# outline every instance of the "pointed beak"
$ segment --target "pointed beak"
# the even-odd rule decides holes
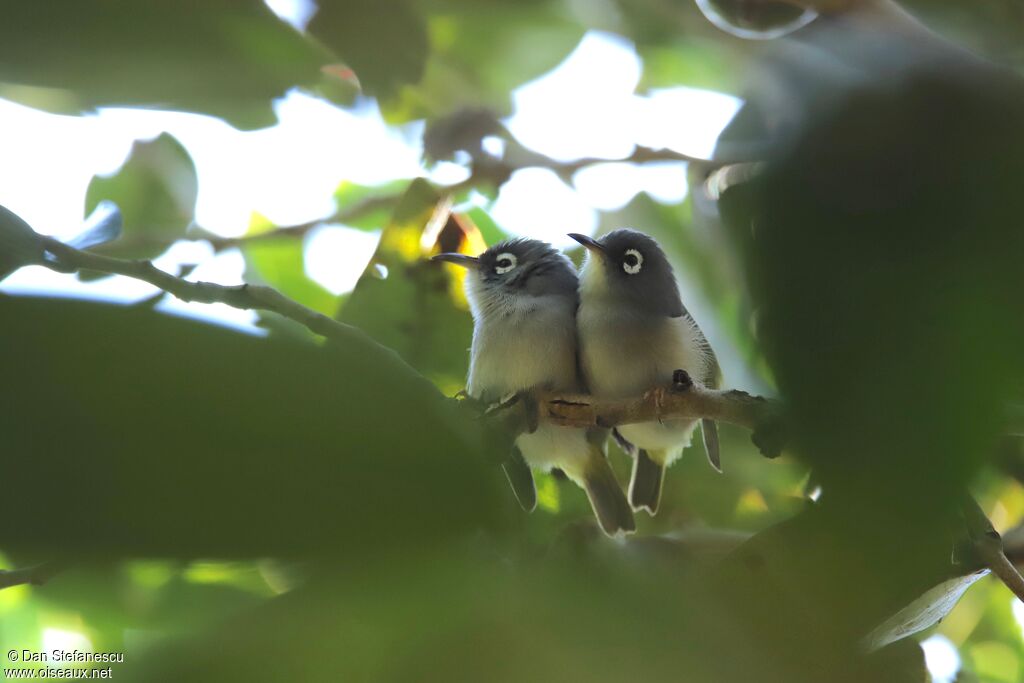
[[[599,242],[590,237],[576,233],[569,233],[568,236],[578,242],[589,251],[604,254],[605,250],[604,246]]]
[[[430,261],[438,261],[452,263],[467,268],[476,268],[479,263],[479,258],[457,253],[441,253],[432,257]]]

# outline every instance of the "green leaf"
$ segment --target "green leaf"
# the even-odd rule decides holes
[[[384,112],[387,119],[394,122],[447,114],[460,107],[487,107],[502,116],[511,112],[510,94],[516,87],[556,67],[578,44],[584,33],[584,27],[567,17],[558,5],[546,2],[480,2],[464,1],[430,15],[428,24],[432,51],[418,88],[404,90],[398,100],[385,103]]]
[[[338,209],[335,215],[323,222],[327,223],[338,222],[346,226],[364,230],[382,230],[387,224],[399,197],[409,183],[405,179],[376,186],[364,186],[344,180],[335,191],[334,196]],[[363,210],[368,204],[373,204],[370,211]],[[358,215],[350,215],[354,211],[359,211]]]
[[[8,275],[22,266],[42,262],[44,254],[42,239],[23,219],[4,207],[0,206],[0,281]]]
[[[316,346],[255,337],[145,310],[65,300],[0,297],[0,359],[17,359],[3,363],[3,391],[19,398],[0,410],[0,432],[3,436],[5,494],[0,499],[0,535],[8,549],[30,548],[46,553],[83,553],[111,559],[129,556],[230,558],[309,555],[357,557],[364,551],[415,547],[501,525],[507,501],[501,472],[479,453],[480,429],[430,384],[382,348],[354,333],[348,341]],[[40,482],[45,482],[47,505],[38,505]]]
[[[168,134],[162,134],[152,141],[136,142],[127,161],[116,174],[107,177],[95,176],[89,186],[86,198],[86,211],[93,211],[105,200],[111,200],[120,207],[123,216],[124,238],[102,249],[105,254],[134,258],[152,258],[162,253],[176,240],[183,237],[193,218],[197,192],[197,176],[191,157],[175,138]]]
[[[386,346],[395,350],[408,362],[447,390],[457,390],[463,386],[468,366],[468,349],[472,331],[472,321],[462,292],[461,273],[453,267],[429,261],[429,256],[439,250],[478,254],[485,247],[479,232],[468,218],[435,216],[441,196],[426,182],[420,179],[411,183],[394,211],[392,219],[384,230],[376,253],[339,314],[339,319],[362,329]],[[424,230],[432,219],[443,221],[429,243],[424,244]]]
[[[290,237],[281,239],[247,242],[242,249],[247,265],[245,280],[263,282],[277,289],[287,296],[325,315],[332,315],[336,312],[340,298],[332,294],[307,276],[304,269],[304,239]],[[275,226],[259,215],[254,214],[248,235],[256,235],[272,231]]]
[[[324,78],[319,68],[330,61],[328,53],[276,17],[260,0],[210,0],[185,6],[172,1],[82,3],[78,0],[46,0],[13,5],[0,28],[0,73],[5,84],[0,90],[2,97],[64,113],[73,113],[101,106],[140,106],[190,110],[224,117],[239,126],[251,128],[273,124],[275,120],[270,103],[295,85],[313,86]]]
[[[921,596],[874,628],[865,639],[865,643],[869,649],[874,650],[885,646],[900,639],[927,629],[940,621],[954,608],[968,588],[981,578],[989,574],[988,569],[946,580],[924,592]]]
[[[364,91],[369,94],[386,97],[394,93],[402,85],[418,82],[422,75],[429,48],[424,20],[411,2],[404,0],[325,0],[318,3],[319,7],[308,28],[309,32],[328,46],[354,70]]]

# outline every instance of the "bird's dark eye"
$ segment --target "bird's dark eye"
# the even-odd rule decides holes
[[[517,260],[515,255],[507,252],[498,255],[495,262],[495,272],[498,274],[503,274],[512,270],[517,264]]]
[[[643,256],[637,249],[627,249],[623,258],[623,269],[628,274],[636,274],[640,272],[643,262]]]

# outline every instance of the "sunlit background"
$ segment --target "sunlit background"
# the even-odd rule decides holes
[[[426,165],[422,149],[423,121],[388,126],[375,99],[363,97],[346,109],[305,92],[293,90],[274,103],[277,125],[244,133],[220,119],[191,113],[109,108],[81,116],[55,115],[0,99],[0,201],[40,232],[67,239],[82,230],[88,185],[95,175],[116,174],[136,142],[169,133],[184,145],[195,164],[199,182],[194,224],[201,229],[227,238],[246,235],[256,214],[281,227],[324,220],[338,210],[334,192],[344,182],[371,187],[422,176],[440,185],[455,184],[469,176],[468,158]],[[621,210],[640,192],[663,204],[677,205],[687,197],[686,164],[679,162],[636,164],[613,162],[630,155],[638,145],[708,158],[718,135],[741,105],[736,95],[686,87],[659,88],[636,94],[645,66],[631,42],[611,33],[590,30],[559,66],[512,92],[513,113],[502,121],[523,146],[562,162],[588,157],[610,160],[578,171],[568,185],[551,170],[532,168],[517,171],[493,199],[474,192],[467,202],[484,209],[505,233],[544,239],[564,249],[574,245],[565,233],[595,234],[601,213]],[[307,276],[336,296],[351,291],[376,250],[380,232],[333,223],[313,229],[304,239],[304,262]],[[953,682],[962,665],[959,649],[975,631],[992,596],[999,596],[1005,615],[1024,629],[1024,608],[994,583],[978,582],[948,619],[922,642],[929,671],[936,682]],[[125,304],[147,300],[159,291],[146,283],[119,276],[87,281],[38,266],[24,267],[0,284],[3,293],[91,298]],[[195,264],[187,278],[229,285],[242,283],[246,263],[237,248],[215,252],[204,240],[181,240],[154,262],[169,272]],[[765,384],[750,369],[728,334],[719,328],[700,287],[683,271],[680,278],[685,301],[718,350],[729,386],[763,391]],[[1020,651],[994,639],[972,642],[970,653],[976,671],[994,680],[1012,682],[1023,670]],[[188,303],[167,296],[156,308],[264,335],[254,313],[225,306]],[[44,648],[91,648],[75,614],[53,612],[22,628],[35,629]],[[310,18],[313,6],[300,0],[266,0],[279,16],[301,29]],[[28,587],[0,591],[0,613],[30,598]],[[138,576],[159,582],[167,579],[142,568]],[[1009,498],[1024,506],[1024,493],[1018,490]],[[210,579],[201,570],[191,578],[200,582]],[[501,141],[484,141],[497,152]]]

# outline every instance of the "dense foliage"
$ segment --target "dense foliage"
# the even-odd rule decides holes
[[[326,343],[292,320],[263,311],[264,339],[159,314],[150,301],[131,306],[0,296],[0,429],[4,446],[0,544],[6,567],[57,559],[69,566],[44,586],[0,590],[0,648],[39,648],[43,626],[85,632],[96,650],[125,650],[119,680],[497,680],[924,681],[927,676],[916,640],[940,632],[960,648],[966,680],[1015,681],[1024,669],[1024,646],[1005,586],[984,578],[961,511],[970,490],[1001,532],[1024,516],[1021,444],[1004,439],[1004,409],[1023,389],[1021,283],[1024,153],[1021,8],[1012,1],[906,3],[945,39],[853,15],[823,16],[779,46],[721,33],[690,1],[323,0],[305,32],[294,30],[259,1],[19,2],[0,26],[0,97],[71,114],[109,103],[184,109],[218,116],[243,129],[271,125],[273,99],[298,86],[345,107],[364,95],[378,98],[389,123],[425,119],[431,158],[468,151],[473,175],[450,196],[424,180],[366,188],[338,178],[336,221],[382,234],[377,250],[352,292],[337,297],[305,275],[302,239],[310,226],[279,228],[256,216],[246,239],[230,240],[191,230],[198,180],[188,152],[169,134],[136,145],[122,170],[89,186],[86,210],[114,200],[123,214],[123,235],[93,251],[131,260],[156,257],[180,240],[206,239],[218,250],[241,249],[249,282],[267,284],[311,309],[365,331]],[[480,137],[502,134],[512,89],[558,65],[590,28],[632,39],[644,64],[640,90],[685,84],[750,96],[719,147],[723,156],[768,162],[752,181],[722,188],[718,203],[698,190],[715,164],[692,164],[690,198],[669,206],[640,193],[621,211],[602,213],[600,231],[629,224],[656,236],[711,313],[731,366],[744,368],[750,387],[782,397],[789,415],[783,457],[767,460],[744,429],[722,427],[723,476],[710,471],[698,445],[674,468],[661,511],[626,542],[610,543],[594,530],[585,497],[557,476],[538,477],[540,509],[526,517],[504,483],[487,423],[451,398],[464,384],[471,323],[456,271],[426,260],[439,250],[474,253],[505,236],[484,208],[447,215],[471,190],[492,198],[514,165],[548,165],[569,178],[572,172],[509,141],[503,160],[481,151]],[[29,225],[6,213],[0,217],[0,278],[21,265],[53,260]],[[610,445],[614,467],[625,481],[628,459]]]

